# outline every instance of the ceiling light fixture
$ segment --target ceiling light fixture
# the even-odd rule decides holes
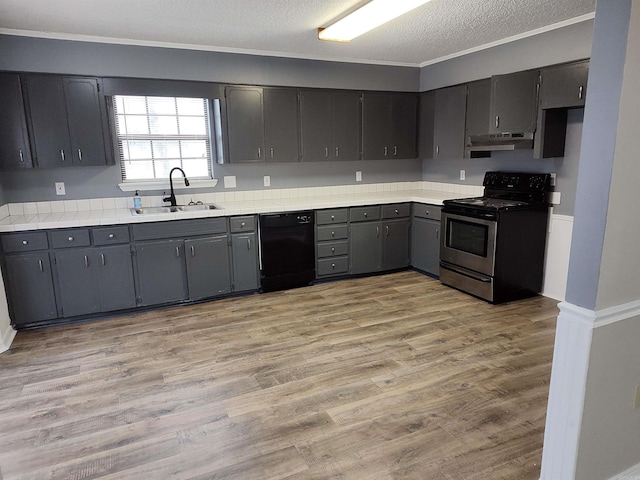
[[[373,0],[343,18],[327,28],[318,28],[318,39],[325,40],[343,42],[347,42],[385,23],[426,3],[431,0]]]

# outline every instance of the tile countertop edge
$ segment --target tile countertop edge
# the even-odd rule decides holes
[[[300,197],[259,200],[216,202],[221,208],[217,210],[208,210],[200,212],[158,214],[143,216],[133,216],[128,208],[105,210],[104,215],[100,216],[66,218],[58,220],[49,219],[50,215],[42,214],[31,216],[20,215],[0,217],[0,233],[46,229],[140,223],[200,218],[221,217],[305,210],[316,210],[330,208],[341,208],[355,206],[409,202],[442,205],[443,200],[470,196],[464,194],[431,190],[408,190],[373,193],[359,193],[329,196]]]

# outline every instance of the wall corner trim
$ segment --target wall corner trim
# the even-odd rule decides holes
[[[10,347],[17,333],[17,331],[10,326],[8,329],[0,339],[0,354],[8,350]]]

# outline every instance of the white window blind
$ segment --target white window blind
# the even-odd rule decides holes
[[[117,140],[119,149],[122,178],[124,182],[166,179],[173,167],[181,167],[189,178],[212,178],[211,143],[210,136],[208,100],[199,98],[136,96],[114,96],[113,100]]]

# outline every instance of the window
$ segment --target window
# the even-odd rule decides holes
[[[206,99],[196,98],[137,96],[122,96],[118,95],[113,97],[117,141],[120,155],[120,162],[123,182],[127,182],[160,179],[166,179],[173,167],[181,167],[189,178],[212,178],[212,169],[208,103]]]

